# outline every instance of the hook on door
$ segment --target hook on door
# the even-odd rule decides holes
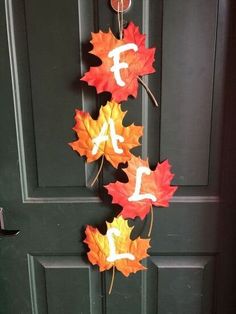
[[[131,4],[131,0],[111,0],[111,7],[117,12],[124,12],[128,10],[130,8]]]
[[[14,236],[18,235],[20,231],[18,230],[6,230],[4,227],[3,211],[3,208],[0,208],[0,237],[10,236]]]

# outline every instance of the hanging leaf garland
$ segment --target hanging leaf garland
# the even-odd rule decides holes
[[[167,160],[158,165],[154,171],[151,171],[147,160],[143,160],[138,157],[132,156],[131,160],[128,163],[128,167],[122,170],[126,173],[129,181],[126,183],[118,182],[109,184],[105,187],[113,198],[112,202],[121,205],[123,209],[120,214],[125,218],[132,218],[139,217],[143,220],[149,212],[152,205],[166,207],[169,205],[169,201],[178,187],[169,185],[174,176],[170,171],[170,164]]]
[[[77,110],[76,112],[75,119],[76,123],[73,129],[77,134],[79,139],[69,144],[70,146],[82,156],[85,155],[87,158],[87,162],[93,162],[103,156],[111,163],[113,167],[117,168],[120,162],[124,163],[130,159],[132,155],[129,151],[133,148],[140,145],[139,140],[143,133],[143,127],[132,125],[125,127],[122,124],[124,118],[126,113],[121,110],[121,105],[113,101],[111,101],[100,108],[99,115],[97,120],[92,119],[89,113]]]
[[[89,250],[87,254],[89,261],[94,265],[98,265],[100,272],[113,269],[109,294],[112,289],[114,279],[115,269],[119,270],[126,277],[146,268],[139,262],[148,256],[147,250],[150,246],[150,239],[137,238],[131,240],[131,234],[133,227],[129,227],[127,219],[133,219],[137,217],[144,219],[151,209],[151,222],[148,237],[150,237],[153,220],[153,214],[152,205],[166,207],[177,188],[170,185],[174,175],[170,171],[171,166],[167,160],[157,165],[156,169],[152,171],[149,166],[148,161],[132,155],[130,150],[140,144],[139,139],[143,133],[143,127],[132,125],[124,127],[122,123],[126,113],[121,110],[120,102],[127,99],[129,95],[137,97],[138,81],[143,85],[156,105],[158,105],[156,100],[149,88],[140,78],[144,75],[156,72],[153,67],[155,48],[145,48],[145,35],[140,33],[139,29],[132,21],[125,30],[120,29],[121,38],[117,39],[110,30],[106,33],[101,31],[92,34],[92,42],[93,48],[90,53],[98,57],[102,62],[100,66],[90,68],[81,79],[90,85],[96,87],[97,93],[108,91],[111,95],[112,100],[100,108],[98,117],[95,121],[88,112],[76,110],[74,130],[78,136],[77,140],[69,144],[73,150],[86,157],[88,163],[95,161],[102,157],[102,161],[92,186],[102,169],[104,157],[116,169],[120,163],[128,162],[128,167],[124,170],[128,179],[127,183],[117,182],[108,184],[105,187],[113,198],[112,202],[122,206],[122,210],[119,216],[110,223],[106,221],[107,229],[106,234],[101,234],[97,228],[87,225],[85,232],[86,237],[84,241],[88,246]]]
[[[96,87],[97,93],[107,91],[112,94],[112,98],[118,102],[120,102],[127,99],[130,94],[134,97],[137,97],[138,81],[139,77],[148,74],[154,73],[156,71],[153,67],[155,48],[145,48],[145,35],[140,33],[138,27],[131,21],[128,26],[124,31],[123,39],[117,39],[113,34],[110,29],[108,33],[100,31],[97,33],[92,33],[92,39],[91,41],[93,48],[90,53],[100,58],[103,63],[99,66],[90,68],[80,80],[86,81],[90,85]]]

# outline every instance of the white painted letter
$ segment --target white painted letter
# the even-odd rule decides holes
[[[131,202],[132,201],[139,201],[145,199],[150,199],[154,202],[158,199],[153,195],[149,193],[144,194],[140,194],[141,185],[142,175],[143,174],[149,175],[151,174],[151,170],[147,167],[139,167],[136,172],[136,180],[135,189],[134,193],[127,199]]]
[[[124,68],[128,68],[128,64],[125,62],[119,62],[120,60],[120,53],[124,52],[128,50],[132,50],[136,51],[138,50],[138,46],[137,45],[133,43],[129,43],[118,47],[109,52],[108,57],[113,58],[114,65],[111,68],[111,72],[114,72],[114,76],[117,84],[122,87],[123,86],[125,86],[125,82],[121,79],[120,72],[121,69]]]
[[[124,142],[124,138],[116,133],[115,129],[115,125],[113,119],[109,119],[108,124],[109,122],[109,129],[111,141],[114,150],[116,154],[121,154],[123,153],[123,149],[120,149],[117,144],[118,140],[120,142]],[[108,141],[109,137],[110,136],[104,134],[107,130],[108,126],[107,122],[104,122],[100,133],[96,138],[92,139],[92,141],[94,144],[92,151],[92,155],[96,155],[100,146],[101,142]]]
[[[110,255],[107,257],[107,261],[109,262],[113,262],[117,260],[124,259],[135,260],[135,258],[133,254],[129,253],[125,253],[117,254],[116,251],[115,245],[113,237],[113,233],[115,236],[119,236],[120,234],[120,230],[116,228],[111,228],[107,230],[107,235],[109,246],[110,251]]]

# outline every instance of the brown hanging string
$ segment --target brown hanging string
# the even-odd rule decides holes
[[[123,0],[118,0],[118,6],[117,15],[118,19],[119,35],[121,41],[123,37],[123,11],[124,7]]]

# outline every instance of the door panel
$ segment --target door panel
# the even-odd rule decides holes
[[[168,157],[172,162],[176,170],[175,184],[189,186],[208,185],[209,167],[209,158],[212,112],[213,91],[214,69],[216,41],[217,7],[217,1],[213,0],[207,1],[202,0],[198,1],[193,0],[189,1],[184,0],[178,1],[178,5],[173,5],[173,1],[164,1],[163,15],[162,74],[162,98],[161,139],[160,154],[162,159]]]
[[[157,313],[161,313],[165,314],[170,313],[181,313],[185,314],[204,313],[213,313],[213,305],[211,301],[213,297],[214,267],[214,258],[205,256],[183,256],[171,256],[165,257],[161,256],[150,259],[154,263],[151,267],[153,270],[153,274],[150,279],[151,283],[155,277],[157,286],[155,290],[151,287],[150,292],[153,296],[153,298],[158,300],[157,309]],[[149,313],[155,313],[154,309],[146,312]]]
[[[93,268],[80,257],[76,256],[38,256],[28,255],[29,278],[31,287],[31,292],[32,306],[35,313],[69,313],[73,314],[78,312],[78,310],[82,313],[100,313],[101,305],[101,293],[100,277],[98,272],[92,269]]]
[[[89,184],[97,171],[98,163],[86,164],[84,159],[76,155],[67,144],[75,139],[72,129],[74,124],[73,115],[76,108],[88,111],[96,118],[99,107],[109,99],[108,94],[96,95],[95,89],[78,80],[90,65],[97,64],[98,60],[89,54],[91,32],[111,29],[117,32],[117,21],[107,1],[90,0],[66,1],[7,0],[1,3],[1,53],[0,84],[4,101],[0,108],[0,141],[1,145],[0,166],[0,206],[5,207],[5,224],[13,229],[21,229],[21,234],[15,238],[0,238],[0,278],[1,314],[106,313],[210,314],[214,312],[216,269],[218,258],[219,190],[220,161],[223,101],[224,39],[226,32],[223,5],[224,1],[184,0],[133,1],[130,9],[124,17],[126,21],[133,20],[147,36],[147,46],[157,47],[156,64],[157,72],[145,79],[158,100],[160,107],[155,109],[146,92],[140,86],[137,99],[130,99],[121,106],[128,111],[125,122],[144,126],[143,145],[132,152],[144,158],[148,157],[151,165],[168,158],[176,174],[174,182],[180,186],[169,208],[154,209],[155,222],[151,241],[150,258],[143,262],[149,269],[126,278],[117,272],[112,295],[107,295],[112,273],[101,273],[87,262],[85,253],[87,249],[82,241],[86,224],[98,226],[118,213],[121,208],[111,205],[111,200],[102,189],[103,185],[116,180],[117,172],[106,163],[97,187],[90,189]],[[149,224],[148,218],[143,222],[136,218],[136,233],[146,237]]]
[[[137,274],[135,281],[129,279],[122,285],[123,277],[118,275],[117,281],[121,284],[114,288],[113,294],[106,300],[106,308],[113,313],[115,308],[119,308],[120,313],[126,313],[126,309],[132,309],[133,313],[138,312],[142,309],[146,313],[164,313],[177,312],[185,314],[196,313],[201,313],[202,308],[204,313],[212,313],[212,304],[210,301],[213,296],[214,268],[214,259],[210,257],[187,256],[183,257],[170,256],[166,257],[160,256],[151,258],[147,266],[149,270],[147,273]],[[80,301],[80,311],[86,313],[101,313],[97,310],[101,307],[101,289],[100,278],[97,271],[96,271],[79,257],[71,256],[36,256],[28,255],[28,263],[30,272],[31,296],[33,303],[32,305],[36,313],[75,313],[78,309],[78,297]],[[110,277],[108,276],[107,284],[109,284]],[[136,301],[134,305],[134,297]]]

